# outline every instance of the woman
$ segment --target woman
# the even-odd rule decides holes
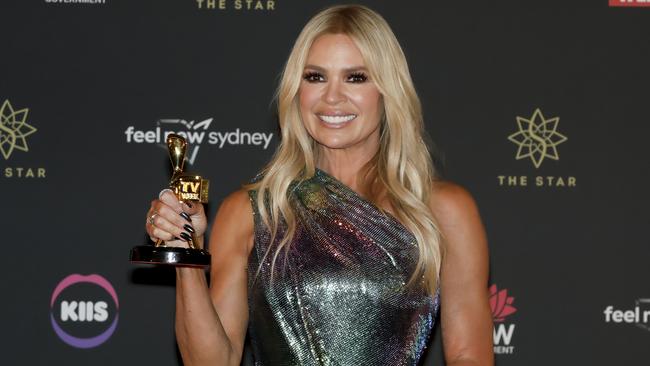
[[[492,365],[491,320],[487,290],[488,262],[484,231],[473,200],[461,187],[434,180],[430,156],[422,139],[423,126],[420,106],[401,47],[384,19],[363,6],[337,6],[322,11],[309,21],[296,41],[285,68],[278,92],[279,117],[283,140],[271,162],[252,184],[228,196],[218,211],[210,238],[212,261],[209,287],[201,269],[177,268],[176,335],[185,365],[239,365],[248,326],[257,365],[392,365],[417,364],[422,355],[439,305],[446,365]],[[168,245],[185,246],[189,232],[201,238],[207,223],[201,204],[182,204],[166,189],[153,201],[148,216],[147,231],[152,238],[166,240]]]

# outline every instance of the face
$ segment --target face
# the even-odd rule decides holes
[[[300,109],[304,125],[310,135],[321,147],[324,151],[343,151],[359,154],[368,154],[371,158],[379,147],[379,127],[383,109],[381,95],[370,77],[361,53],[354,43],[346,34],[327,34],[317,38],[309,51],[299,92]]]

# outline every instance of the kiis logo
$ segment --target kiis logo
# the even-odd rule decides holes
[[[650,0],[609,0],[609,6],[612,7],[650,7]]]
[[[273,137],[273,133],[253,132],[246,132],[242,131],[238,128],[233,131],[228,132],[208,131],[208,130],[214,118],[209,118],[197,123],[193,120],[189,121],[182,119],[159,119],[156,124],[155,128],[150,130],[138,130],[133,126],[128,126],[124,133],[125,133],[127,143],[146,144],[157,144],[167,149],[165,143],[166,139],[169,134],[177,134],[184,137],[187,141],[190,149],[187,153],[187,160],[189,164],[193,164],[197,157],[200,148],[202,144],[207,144],[216,146],[220,149],[227,145],[231,146],[240,145],[258,146],[267,149]]]
[[[276,6],[276,1],[272,0],[195,0],[197,5],[198,9],[215,10],[225,10],[232,9],[242,11],[242,10],[247,11],[253,10],[258,11],[274,11]]]
[[[50,315],[52,327],[59,338],[69,345],[79,348],[90,348],[98,346],[107,341],[117,328],[119,303],[117,295],[112,285],[103,277],[96,274],[85,276],[77,274],[73,274],[66,277],[57,285],[52,294],[50,303],[51,311]]]
[[[628,324],[632,324],[647,331],[650,331],[650,298],[642,298],[635,301],[635,306],[633,309],[621,310],[614,309],[614,306],[610,305],[605,308],[604,313],[606,323]]]
[[[515,328],[515,323],[505,323],[506,318],[516,312],[517,310],[512,304],[514,301],[514,297],[508,296],[508,290],[504,289],[498,290],[496,284],[494,284],[489,288],[490,294],[489,301],[492,313],[494,325],[493,334],[494,354],[510,354],[514,353],[514,348],[511,344]]]
[[[540,108],[537,108],[529,118],[516,116],[516,121],[518,130],[508,136],[508,140],[517,145],[516,160],[529,159],[535,168],[539,168],[545,160],[560,160],[558,146],[569,139],[558,131],[560,117],[545,118]],[[498,175],[497,178],[499,186],[524,186],[549,187],[575,187],[577,183],[576,178],[572,176],[538,175],[531,177],[527,175]]]

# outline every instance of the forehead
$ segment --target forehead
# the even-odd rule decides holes
[[[316,65],[325,68],[330,68],[332,69],[365,66],[365,63],[362,54],[352,39],[347,34],[324,34],[315,39],[309,51],[307,58],[307,64],[312,65]]]

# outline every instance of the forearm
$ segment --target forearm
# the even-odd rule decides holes
[[[235,354],[230,341],[224,329],[210,297],[204,271],[200,269],[182,268],[177,268],[176,315],[176,336],[180,351],[185,365],[190,366],[215,365],[239,365],[241,355]]]
[[[494,364],[492,360],[484,361],[465,359],[460,359],[456,360],[453,360],[445,362],[447,366],[491,366]]]

